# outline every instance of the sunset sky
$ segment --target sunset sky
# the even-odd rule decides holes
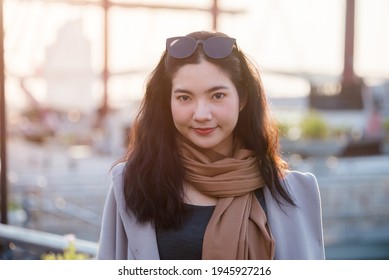
[[[221,15],[219,19],[219,30],[237,39],[239,46],[254,59],[260,69],[272,69],[284,71],[301,71],[337,75],[341,73],[343,65],[343,46],[345,1],[337,0],[244,0],[240,1],[226,0],[219,0],[220,8],[245,10],[243,14],[235,15]],[[110,85],[113,99],[137,98],[141,96],[145,78],[155,65],[164,49],[166,37],[181,35],[197,30],[211,29],[211,14],[200,12],[139,9],[125,9],[114,7],[110,11],[110,67],[112,72],[132,70],[138,72],[130,76],[112,77]],[[4,0],[5,26],[5,60],[8,73],[18,76],[30,76],[45,65],[46,50],[57,40],[57,31],[70,21],[81,20],[83,34],[91,42],[92,69],[97,73],[101,72],[103,62],[102,9],[98,7],[69,5],[64,3],[46,4],[41,1]],[[389,78],[389,18],[386,13],[389,9],[389,0],[356,0],[355,70],[358,75],[376,76]],[[264,72],[263,79],[269,93],[278,96],[307,95],[307,84],[304,80],[269,75]],[[149,0],[141,2],[210,7],[212,0],[190,1],[174,0],[166,1]],[[37,83],[34,87],[34,94],[39,98],[44,99],[46,94],[44,85]],[[20,96],[16,93],[8,95],[11,103],[21,102]],[[9,78],[8,91],[17,92],[18,88]],[[98,99],[102,87],[94,86],[95,95]],[[137,1],[121,0],[132,3]]]

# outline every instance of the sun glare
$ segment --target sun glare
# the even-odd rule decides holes
[[[291,75],[274,77],[274,71],[324,73],[330,75],[339,75],[343,68],[343,51],[344,5],[343,1],[334,0],[318,1],[302,0],[290,1],[280,0],[242,1],[224,0],[218,2],[221,10],[236,11],[237,14],[219,12],[218,29],[238,39],[238,43],[258,65],[260,69],[273,69],[272,77],[264,71],[264,80],[269,92],[277,96],[294,96],[305,95],[307,91],[307,84],[301,81],[301,77],[293,80]],[[78,21],[78,26],[86,40],[90,43],[91,66],[94,77],[91,88],[92,96],[97,103],[101,96],[100,76],[104,65],[103,53],[104,49],[104,40],[103,11],[101,7],[91,5],[83,6],[35,1],[9,1],[4,1],[6,35],[5,40],[5,59],[10,83],[15,82],[16,77],[45,78],[40,71],[52,62],[47,60],[47,49],[60,42],[64,27]],[[195,30],[212,29],[212,17],[210,12],[171,9],[123,8],[114,6],[109,10],[108,33],[108,63],[111,74],[109,85],[111,101],[130,99],[137,99],[141,97],[145,78],[154,66],[164,48],[164,41],[166,37],[185,34]],[[389,56],[386,51],[389,47],[388,36],[382,36],[389,32],[383,7],[389,8],[386,0],[370,2],[360,0],[358,2],[357,17],[356,56],[355,61],[356,71],[361,74],[374,73],[388,77]],[[189,6],[178,0],[163,1],[149,0],[141,4],[162,5]],[[209,0],[191,2],[190,6],[198,9],[206,9],[212,6],[213,1]],[[39,99],[48,95],[46,86],[36,86],[31,93]],[[22,102],[23,96],[19,93],[10,93],[12,102]],[[8,91],[17,91],[17,85],[7,86]],[[121,3],[132,3],[124,0]]]

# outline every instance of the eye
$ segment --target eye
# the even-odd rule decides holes
[[[218,100],[220,100],[224,98],[225,94],[220,92],[219,94],[219,92],[214,94],[213,94],[212,98]]]
[[[177,97],[178,100],[184,102],[191,100],[190,99],[190,97],[186,95],[181,95]]]

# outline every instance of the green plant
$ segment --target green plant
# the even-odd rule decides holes
[[[310,111],[306,116],[304,116],[300,123],[301,130],[303,138],[304,137],[310,139],[323,139],[327,137],[329,130],[329,128],[326,122],[322,116],[318,113],[314,111]]]
[[[289,124],[285,122],[277,122],[277,128],[279,132],[279,136],[282,137],[286,137],[288,134],[290,128],[290,124]]]
[[[70,235],[66,236],[68,240],[68,245],[63,251],[63,253],[57,254],[50,252],[42,255],[41,258],[43,260],[85,260],[90,258],[90,256],[86,254],[81,253],[77,253],[75,243],[75,239],[73,235]]]
[[[389,116],[387,117],[383,120],[383,125],[382,123],[384,130],[385,134],[387,139],[389,139]]]
[[[10,201],[8,204],[8,210],[13,211],[23,209],[23,208],[20,204],[15,202],[16,201]]]

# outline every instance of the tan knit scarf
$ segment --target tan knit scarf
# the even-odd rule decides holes
[[[203,243],[202,259],[211,259],[215,260],[228,259],[274,259],[274,241],[264,212],[253,191],[265,185],[260,174],[255,154],[254,152],[241,147],[240,143],[235,141],[232,158],[228,158],[216,153],[212,156],[207,156],[183,140],[182,147],[183,162],[186,169],[186,179],[198,190],[206,195],[218,198],[217,204],[205,232]]]

